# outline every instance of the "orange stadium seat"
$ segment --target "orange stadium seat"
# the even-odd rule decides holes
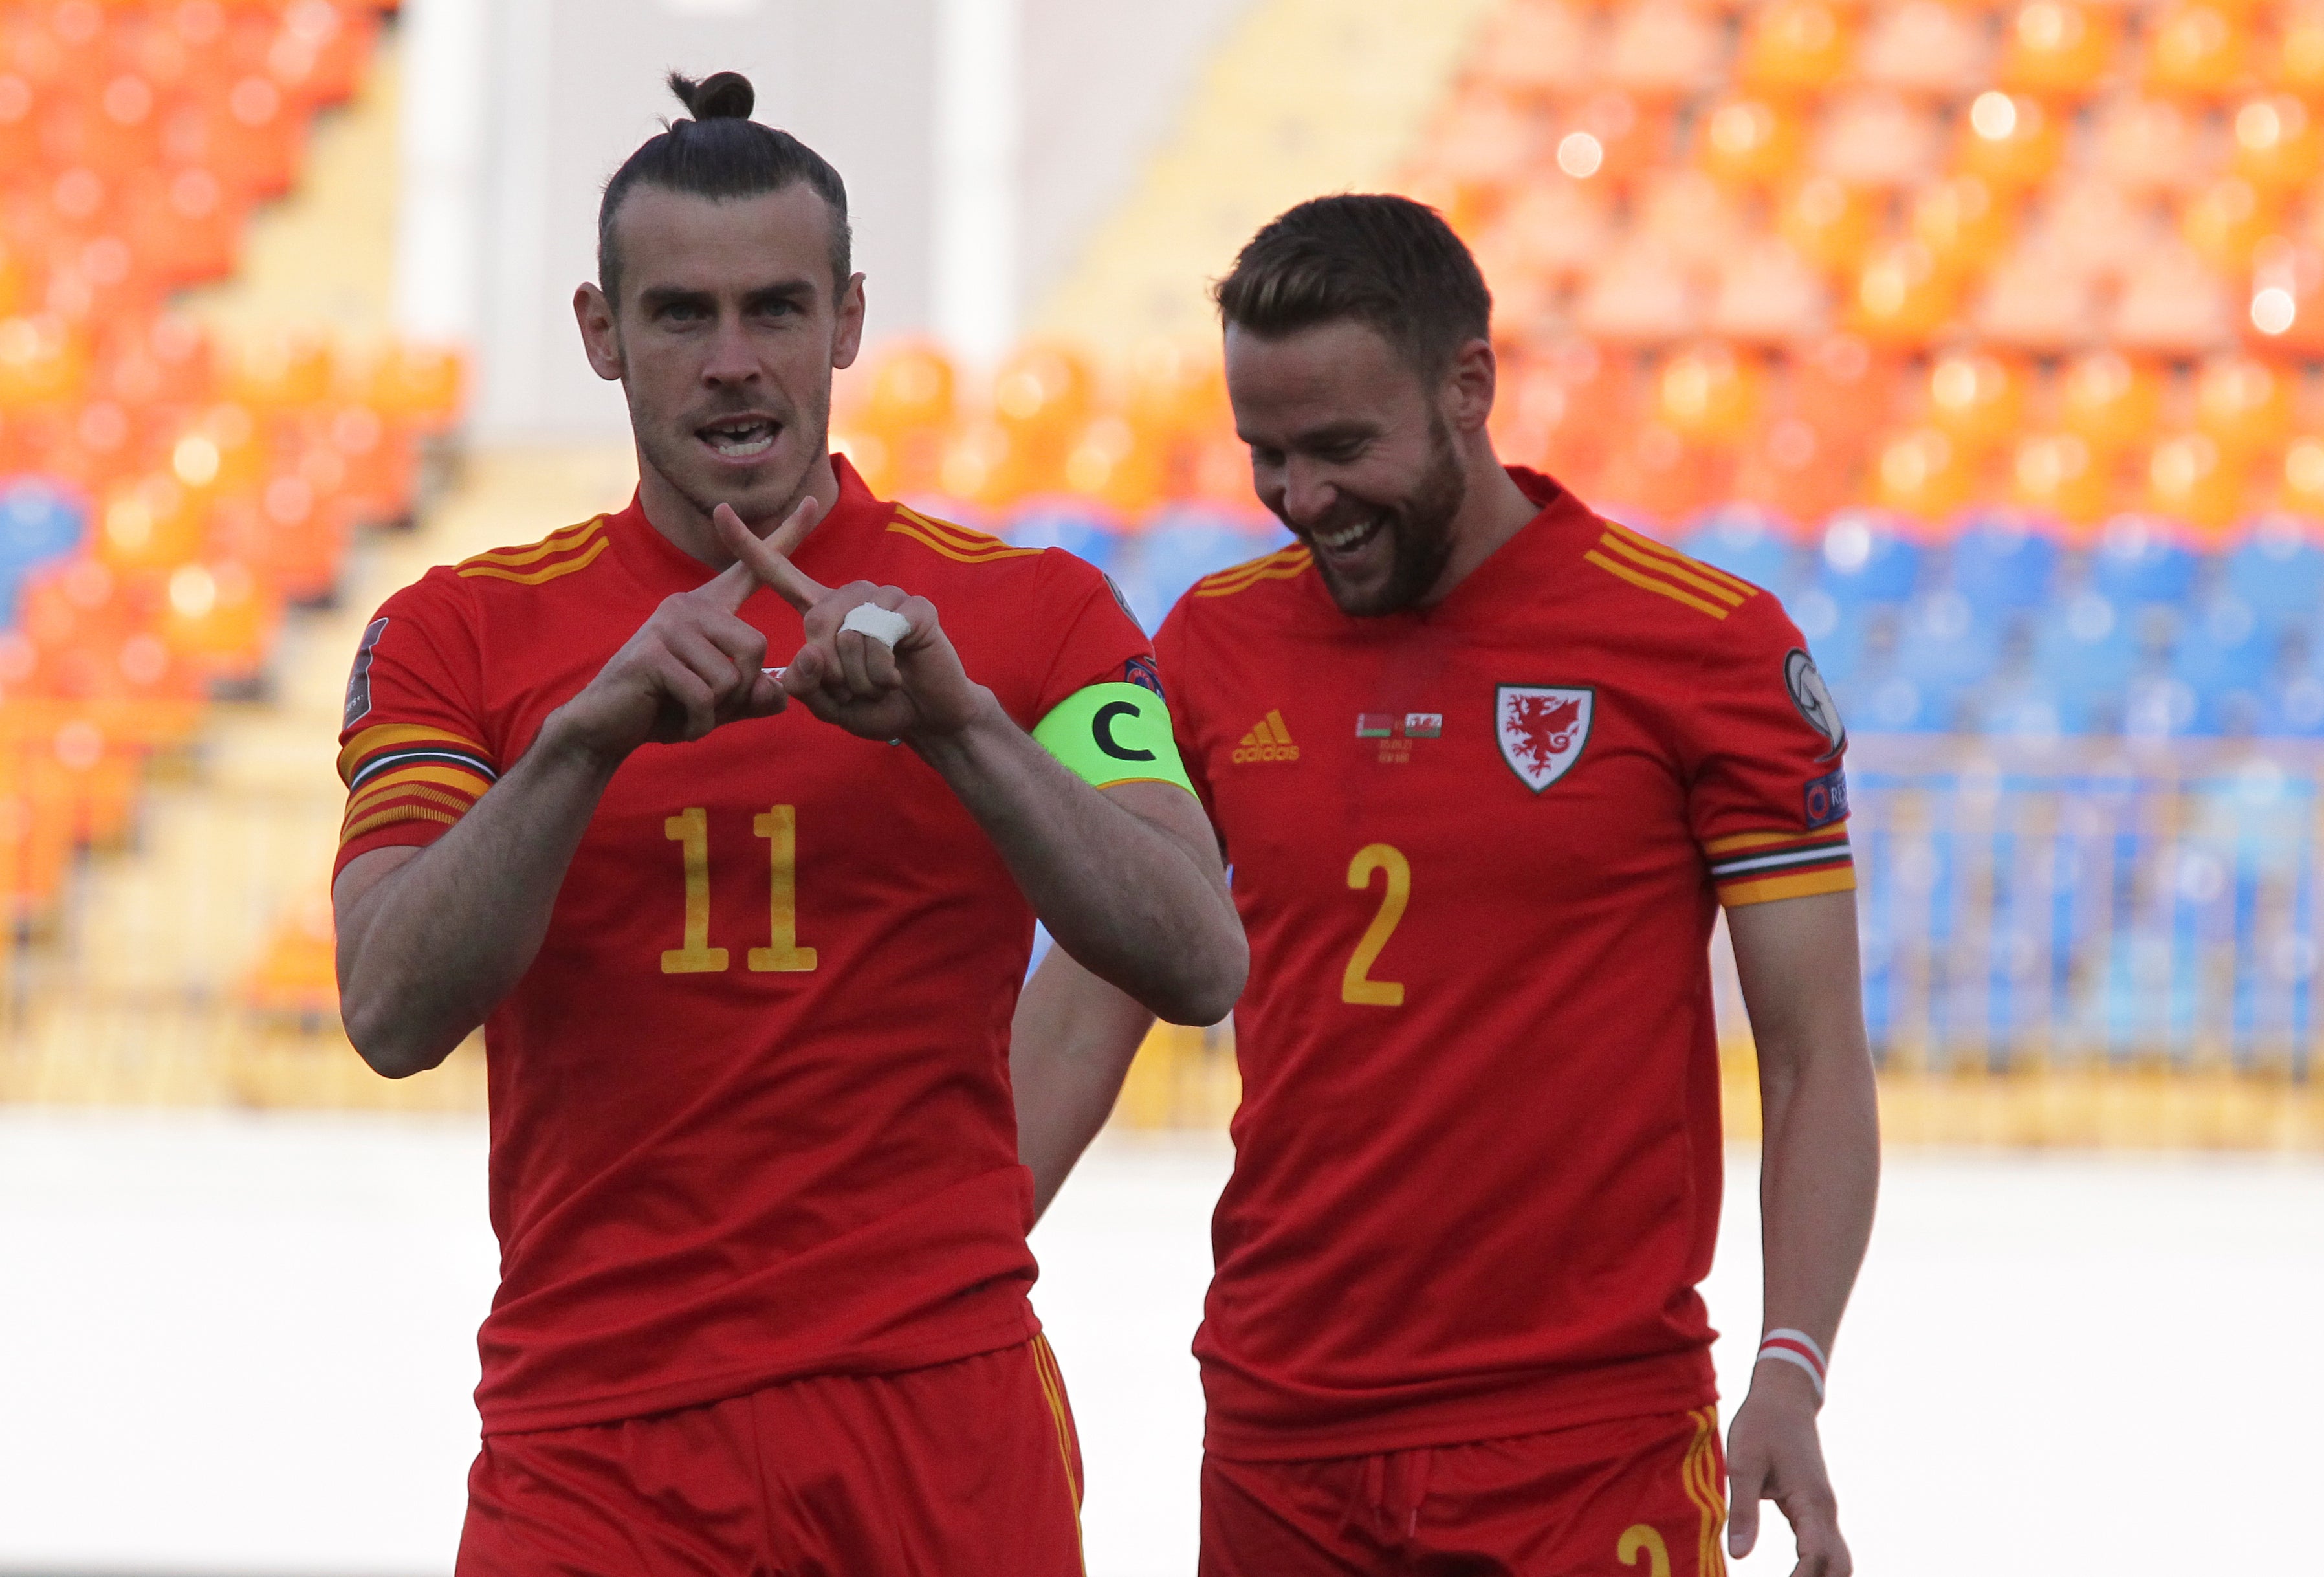
[[[1811,340],[1829,329],[1831,317],[1831,291],[1825,272],[1803,257],[1786,240],[1763,236],[1744,244],[1720,262],[1705,323],[1710,332],[1753,344],[1780,346]]]
[[[1669,101],[1702,91],[1715,80],[1724,51],[1724,40],[1714,20],[1695,7],[1677,0],[1634,0],[1619,7],[1610,25],[1601,70],[1606,80],[1645,99]]]
[[[2071,432],[2042,432],[2017,439],[2010,461],[2007,497],[2024,510],[2079,532],[2097,525],[2111,510],[2114,495],[2111,457],[2096,452],[2085,438]]]
[[[1814,142],[1814,168],[1853,185],[1886,189],[1913,187],[1927,180],[1937,168],[1941,139],[1938,118],[1931,108],[1901,93],[1886,89],[1868,89],[1834,97],[1825,110]]]
[[[2225,352],[2208,359],[2198,368],[2194,386],[2195,423],[2200,431],[2212,439],[2231,460],[2252,460],[2289,442],[2295,422],[2293,377],[2249,355]]]
[[[2235,172],[2264,192],[2289,195],[2311,186],[2324,164],[2324,134],[2306,104],[2295,95],[2281,93],[2252,97],[2235,108],[2230,121],[2235,144],[2233,158]]]
[[[1575,7],[1550,0],[1531,0],[1505,6],[1493,20],[1477,55],[1477,80],[1510,96],[1550,102],[1582,91],[1595,78],[1598,37],[1592,18]]]
[[[2243,274],[2251,268],[2258,244],[2281,228],[2281,198],[2279,194],[2260,189],[2242,175],[2227,175],[2190,196],[2180,207],[2178,231],[2189,247],[2209,266],[2226,275]]]
[[[1849,328],[1876,346],[1894,350],[1923,346],[1950,322],[1960,295],[1957,281],[1939,267],[1933,252],[1919,241],[1901,241],[1880,247],[1868,256],[1855,278],[1846,316]]]
[[[1932,428],[1944,433],[1965,455],[1979,456],[1992,453],[2018,430],[2025,401],[2026,370],[1988,352],[1957,350],[1941,354],[1931,364],[1926,377],[1925,419]]]
[[[1946,521],[1972,499],[1978,480],[1978,466],[1946,432],[1934,427],[1918,427],[1895,435],[1876,447],[1872,466],[1874,501],[1881,506],[1926,525]]]
[[[2060,383],[2060,417],[2066,432],[2088,444],[2096,455],[2109,459],[2123,453],[2152,429],[2160,413],[2162,391],[2159,375],[2115,350],[2090,352],[2067,364]]]
[[[1953,277],[1969,276],[1983,271],[1998,256],[2010,236],[2014,214],[2013,201],[1983,176],[1954,175],[1921,189],[1914,197],[1908,219],[1911,236],[1927,248],[1940,271]]]
[[[2212,547],[2244,511],[2246,502],[2246,471],[2209,433],[2172,434],[2154,444],[2148,456],[2144,507],[2150,512],[2174,522],[2191,532],[2200,545]]]
[[[1978,19],[1943,0],[1904,0],[1902,4],[1876,6],[1867,19],[1855,73],[1866,84],[1944,101],[1966,97],[1987,78],[1989,48]]]
[[[2267,78],[2277,87],[2299,96],[2312,106],[2324,107],[2324,8],[2311,5],[2288,9],[2280,21],[2272,58],[2268,61]]]
[[[2216,166],[2209,130],[2201,116],[2169,99],[2121,97],[2098,106],[2091,129],[2091,171],[2132,192],[2185,190],[2200,184]]]
[[[2234,293],[2222,275],[2190,246],[2178,242],[2160,246],[2126,275],[2107,330],[2109,337],[2126,348],[2179,357],[2205,354],[2234,341],[2238,316]]]

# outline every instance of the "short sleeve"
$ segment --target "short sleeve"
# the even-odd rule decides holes
[[[1148,638],[1127,609],[1109,578],[1091,565],[1060,549],[1050,549],[1046,556],[1056,562],[1045,565],[1056,604],[1064,613],[1062,627],[1056,632],[1054,651],[1041,682],[1033,714],[1036,722],[1075,693],[1097,684],[1129,682],[1162,693]]]
[[[1730,907],[1853,890],[1856,884],[1847,829],[1848,798],[1842,763],[1848,736],[1839,713],[1797,630],[1771,598],[1748,622],[1738,617],[1719,632],[1723,643],[1707,659],[1684,716],[1692,768],[1688,794],[1689,822],[1722,905]]]
[[[349,790],[333,877],[357,855],[380,847],[426,845],[443,835],[496,779],[499,768],[489,747],[481,703],[481,657],[468,600],[446,572],[438,570],[390,598],[365,629],[349,676],[337,763],[339,775]]]
[[[1171,706],[1174,731],[1184,769],[1205,812],[1215,824],[1217,818],[1212,787],[1207,777],[1207,759],[1194,737],[1193,706],[1185,692],[1184,677],[1189,670],[1186,628],[1186,599],[1182,598],[1165,620],[1154,640],[1155,656],[1164,683],[1176,687],[1178,692]]]

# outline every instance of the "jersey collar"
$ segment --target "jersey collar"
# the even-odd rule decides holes
[[[792,558],[802,572],[827,586],[862,577],[871,543],[893,518],[894,505],[875,496],[844,456],[835,453],[830,458],[840,487],[837,501]],[[608,518],[608,533],[627,566],[657,595],[688,590],[706,583],[717,573],[666,539],[647,519],[640,495],[634,493],[626,508]]]

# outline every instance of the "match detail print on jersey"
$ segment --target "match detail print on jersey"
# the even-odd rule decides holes
[[[1502,758],[1525,785],[1537,795],[1567,773],[1579,760],[1589,737],[1593,719],[1595,693],[1591,687],[1503,685],[1497,687],[1496,730]]]
[[[1135,781],[1161,781],[1194,791],[1176,742],[1168,710],[1161,696],[1139,683],[1113,682],[1085,687],[1059,704],[1034,728],[1033,737],[1065,767],[1098,788]]]

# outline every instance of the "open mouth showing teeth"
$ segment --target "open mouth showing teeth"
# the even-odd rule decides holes
[[[1385,516],[1376,514],[1331,532],[1317,532],[1314,538],[1314,545],[1333,554],[1342,554],[1352,551],[1368,542],[1385,524]]]
[[[775,423],[761,419],[703,428],[698,430],[698,436],[723,456],[734,459],[749,459],[763,455],[771,447],[779,430]]]

